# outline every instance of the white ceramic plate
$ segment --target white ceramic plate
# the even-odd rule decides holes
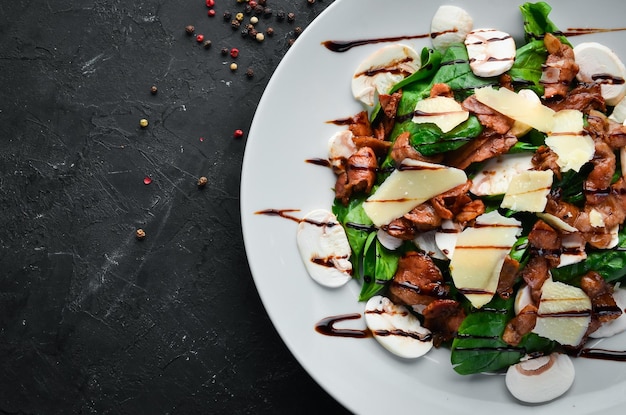
[[[269,315],[284,342],[309,374],[345,407],[358,414],[397,413],[401,411],[450,414],[479,409],[485,413],[528,414],[553,414],[562,409],[570,415],[595,413],[626,406],[626,363],[575,358],[577,374],[575,384],[566,395],[550,403],[538,406],[525,406],[515,401],[507,391],[502,376],[459,376],[451,369],[448,349],[433,350],[424,358],[409,361],[395,358],[371,338],[365,339],[331,337],[318,334],[313,327],[323,317],[363,311],[363,304],[356,302],[360,286],[354,281],[339,289],[324,289],[307,275],[296,246],[296,222],[282,218],[254,214],[263,209],[300,209],[293,214],[299,217],[316,208],[330,209],[333,199],[334,176],[330,169],[306,163],[306,159],[327,157],[327,141],[332,134],[342,128],[326,122],[355,114],[363,108],[351,97],[350,80],[358,62],[384,44],[368,44],[340,54],[329,51],[321,43],[327,40],[351,40],[424,34],[429,31],[431,18],[440,4],[456,4],[466,9],[474,17],[474,27],[495,27],[521,37],[522,23],[517,2],[485,0],[459,1],[421,0],[337,0],[312,23],[289,51],[275,72],[259,104],[249,136],[243,163],[241,190],[242,226],[249,263],[258,290]],[[626,3],[617,1],[553,0],[551,19],[561,28],[617,28],[625,26]],[[573,44],[591,40],[605,43],[626,60],[626,31],[571,37]],[[626,337],[622,335],[601,344],[605,349],[626,350]],[[430,38],[405,41],[419,49],[430,44]],[[364,328],[362,318],[345,323],[349,327]]]

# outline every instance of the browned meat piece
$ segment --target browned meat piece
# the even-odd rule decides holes
[[[430,93],[430,97],[435,97],[439,96],[444,97],[454,98],[454,94],[453,91],[448,84],[442,83],[438,83],[432,86]]]
[[[513,135],[507,133],[503,135],[489,129],[485,129],[479,136],[473,139],[468,143],[456,150],[449,152],[446,156],[446,164],[460,169],[465,169],[474,162],[480,162],[497,156],[506,152],[517,142],[517,138]]]
[[[508,73],[505,73],[499,76],[499,84],[501,88],[505,88],[514,92],[513,81],[511,77]]]
[[[534,305],[530,304],[522,309],[519,314],[509,321],[502,336],[503,341],[512,346],[517,346],[525,335],[531,332],[536,323],[537,315],[537,309]]]
[[[353,140],[357,148],[366,147],[370,147],[378,157],[379,156],[385,155],[388,151],[392,144],[391,142],[381,140],[375,137],[363,136],[354,136]]]
[[[538,148],[538,149],[534,154],[532,158],[532,162],[535,169],[543,171],[548,170],[552,170],[556,178],[560,180],[562,176],[561,177],[561,172],[560,167],[557,163],[558,155],[547,146],[543,145]]]
[[[472,221],[485,212],[485,206],[483,200],[477,199],[466,204],[462,207],[460,212],[455,216],[454,220],[459,223],[465,224]]]
[[[411,306],[416,305],[427,305],[437,299],[446,298],[448,294],[449,289],[445,284],[441,271],[435,264],[431,258],[425,254],[415,251],[409,251],[400,258],[397,270],[391,283],[389,289],[389,297],[394,303],[407,305]]]
[[[562,44],[557,37],[547,32],[544,38],[544,42],[549,54],[544,65],[541,82],[544,86],[544,98],[549,99],[565,97],[570,88],[572,82],[578,72],[579,68],[575,61],[573,50],[570,46]]]
[[[451,299],[437,299],[432,302],[424,309],[422,313],[424,317],[424,326],[433,333],[433,343],[435,347],[439,347],[444,342],[452,340],[456,335],[461,324],[466,316],[464,309],[459,302]]]
[[[516,280],[519,268],[520,265],[518,261],[514,259],[507,255],[503,264],[503,266],[500,272],[497,289],[496,291],[499,296],[504,299],[508,299],[513,293],[513,287]]]
[[[598,322],[597,327],[601,324],[617,318],[622,314],[622,310],[618,306],[613,297],[613,287],[604,280],[601,275],[594,271],[590,271],[581,278],[581,289],[591,298],[593,312],[592,319]]]
[[[370,123],[369,118],[367,111],[362,111],[350,119],[349,127],[347,128],[352,132],[354,136],[373,136],[373,131]]]
[[[463,207],[472,201],[468,194],[471,183],[469,180],[465,183],[455,187],[431,199],[431,202],[438,215],[443,219],[452,219],[462,211]]]
[[[521,276],[531,290],[531,297],[534,303],[538,305],[540,297],[542,284],[549,278],[549,271],[551,267],[548,258],[541,256],[532,256],[529,260],[525,267],[521,270]]]
[[[514,120],[496,111],[484,104],[483,104],[476,99],[475,95],[472,95],[463,101],[462,106],[465,110],[473,114],[477,117],[481,124],[499,134],[504,134],[510,130],[514,123]]]
[[[439,163],[442,159],[443,156],[427,157],[424,156],[416,150],[410,143],[410,132],[404,132],[397,136],[393,144],[391,152],[391,157],[397,165],[400,165],[403,160],[409,158],[407,159],[417,160],[434,163]]]
[[[404,240],[413,240],[417,236],[418,232],[413,223],[408,219],[404,217],[400,217],[391,221],[389,224],[382,226],[382,230],[383,230],[393,237],[398,238]]]
[[[595,152],[591,162],[593,165],[593,169],[588,175],[584,183],[584,187],[586,198],[587,205],[596,205],[602,202],[608,194],[614,172],[616,168],[616,159],[615,154],[606,142],[599,139],[595,139]]]
[[[352,194],[362,192],[369,193],[375,183],[378,166],[376,155],[372,149],[368,147],[362,147],[355,153],[349,157],[346,167],[346,171],[338,176],[335,185],[335,197],[341,200],[344,205],[347,205]]]
[[[431,203],[426,202],[417,206],[408,213],[403,216],[410,221],[419,232],[424,232],[436,229],[441,225],[442,219],[435,211]]]
[[[393,129],[398,106],[402,96],[402,91],[398,91],[390,95],[386,94],[379,95],[379,101],[382,109],[375,133],[376,137],[382,140],[387,140],[389,135]]]
[[[528,239],[529,243],[536,248],[551,253],[555,253],[561,249],[561,237],[558,232],[542,220],[538,220],[533,226],[529,234]]]
[[[626,146],[626,127],[622,124],[609,119],[607,129],[605,140],[613,149],[617,149]]]
[[[601,94],[601,88],[600,84],[580,84],[567,93],[564,99],[557,100],[553,100],[546,102],[546,105],[556,111],[559,111],[565,109],[573,109],[578,110],[586,114],[593,110],[606,111],[605,101]]]

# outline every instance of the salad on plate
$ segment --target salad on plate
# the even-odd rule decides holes
[[[434,348],[449,347],[452,367],[458,374],[505,373],[506,388],[521,402],[536,403],[548,402],[564,394],[575,381],[574,356],[626,361],[626,352],[586,347],[588,339],[612,336],[626,329],[626,289],[619,288],[626,275],[626,90],[626,67],[613,51],[598,42],[571,43],[571,35],[558,29],[549,17],[551,6],[543,2],[520,5],[525,36],[521,45],[504,28],[474,27],[472,17],[461,7],[442,5],[431,19],[431,45],[418,51],[401,42],[384,45],[357,66],[350,84],[355,98],[363,104],[363,111],[347,119],[332,121],[346,127],[329,138],[327,164],[335,174],[333,207],[311,211],[299,221],[296,241],[308,274],[321,285],[338,289],[354,279],[361,283],[359,298],[369,333],[388,351],[406,359],[419,358]]]

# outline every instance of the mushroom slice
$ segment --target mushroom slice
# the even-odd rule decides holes
[[[330,138],[328,143],[329,157],[329,161],[333,169],[340,172],[345,170],[345,166],[349,157],[358,151],[353,139],[355,135],[349,130],[343,130],[336,133]]]
[[[394,44],[383,47],[366,58],[357,68],[353,76],[352,83],[352,92],[354,97],[368,106],[373,107],[376,100],[377,94],[387,94],[395,84],[401,81],[406,77],[415,72],[421,67],[421,59],[419,54],[410,46],[401,44]]]
[[[575,376],[575,371],[574,366],[569,356],[559,353],[552,353],[551,355],[534,358],[526,357],[518,363],[509,367],[505,377],[505,382],[508,389],[513,396],[521,401],[528,403],[541,403],[550,401],[564,394],[572,386]]]
[[[494,29],[476,29],[472,31],[466,36],[465,41],[471,70],[476,76],[483,77],[491,77],[500,75],[509,70],[515,61],[516,51],[515,41],[510,34]]]
[[[332,213],[322,209],[318,209],[310,212],[300,221],[297,232],[297,244],[303,261],[308,273],[315,281],[324,286],[333,288],[343,286],[352,278],[352,265],[349,259],[351,255],[351,249],[344,229]]]
[[[365,321],[368,328],[372,333],[374,337],[385,349],[398,356],[405,358],[416,358],[425,354],[432,348],[433,344],[431,332],[422,326],[418,318],[414,315],[404,306],[395,304],[385,296],[374,296],[367,301],[365,308]]]
[[[622,310],[622,314],[617,318],[603,324],[595,331],[590,334],[589,337],[594,338],[606,338],[622,332],[626,330],[626,289],[616,288],[613,293],[613,297],[618,307]]]
[[[601,84],[601,93],[605,100],[607,105],[614,106],[620,102],[620,100],[626,96],[626,84],[624,81],[626,77],[626,67],[617,55],[611,49],[606,46],[596,42],[584,42],[577,45],[573,48],[575,60],[579,67],[577,78],[579,81],[589,83],[596,82]]]
[[[431,35],[433,47],[436,49],[443,50],[447,49],[451,44],[463,42],[468,33],[473,29],[473,20],[469,13],[460,7],[449,5],[441,5],[434,15],[431,22]]]
[[[388,249],[392,251],[397,249],[405,242],[401,239],[393,236],[388,233],[382,229],[377,230],[377,238],[381,245]]]
[[[447,259],[451,260],[453,256],[455,247],[460,233],[462,232],[463,228],[460,224],[451,220],[444,220],[441,225],[440,229],[436,231],[435,237],[436,245],[445,256]]]

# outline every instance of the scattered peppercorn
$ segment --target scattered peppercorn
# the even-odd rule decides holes
[[[253,0],[250,0],[248,3],[250,6],[251,7],[253,8],[257,6],[257,1]]]
[[[196,41],[199,43],[202,43],[204,40],[204,35],[200,34],[199,33],[196,37]]]
[[[257,0],[257,3],[260,5],[265,6],[266,4],[266,0]]]
[[[230,51],[230,56],[233,58],[237,58],[239,55],[239,50],[236,48],[232,48]]]
[[[291,22],[295,21],[295,14],[291,12],[287,14],[287,18],[289,22]]]
[[[204,40],[203,46],[205,49],[209,49],[212,45],[212,44],[211,40],[206,40],[205,42]]]
[[[277,20],[279,21],[283,21],[285,19],[286,15],[284,11],[280,10],[279,10],[276,15]]]
[[[268,27],[266,30],[266,34],[269,36],[273,36],[274,32],[274,29],[272,27]]]
[[[150,89],[151,94],[153,95],[157,94],[158,90],[157,86],[153,85]]]
[[[238,65],[234,62],[230,64],[230,70],[232,71],[236,71],[238,67]]]
[[[255,37],[255,39],[259,42],[265,41],[264,40],[265,38],[263,33],[257,33]]]
[[[296,39],[294,38],[290,38],[288,41],[288,45],[289,47],[293,46],[294,42],[295,44]]]
[[[250,14],[252,12],[253,8],[248,4],[246,4],[246,7],[245,5],[244,10],[245,14]]]
[[[236,129],[233,134],[234,138],[239,138],[243,137],[244,133],[243,130],[239,129]]]
[[[192,36],[195,31],[195,27],[193,25],[189,25],[185,27],[185,31],[187,35]]]
[[[137,229],[135,233],[136,239],[141,240],[145,239],[146,235],[145,231],[143,229],[139,228],[140,229]]]
[[[250,19],[250,23],[254,25],[255,24],[257,24],[259,20],[258,17],[254,16],[253,15]]]
[[[149,123],[147,119],[143,118],[141,119],[140,119],[139,123],[140,127],[144,128],[148,126]]]
[[[229,51],[228,48],[224,47],[221,50],[221,55],[225,56],[228,55]]]
[[[248,68],[246,72],[246,76],[249,78],[252,78],[254,75],[254,70],[252,68]]]
[[[266,6],[263,10],[263,13],[264,17],[268,18],[272,16],[273,14],[273,10],[271,8],[267,7]]]
[[[209,9],[207,13],[209,17],[214,17],[216,15],[216,11],[213,9]]]
[[[253,8],[254,12],[255,15],[259,15],[263,14],[264,10],[264,7],[259,5],[258,5]]]
[[[308,4],[313,5],[311,4],[315,4],[316,0],[307,0]]]
[[[249,30],[247,29],[245,29],[241,31],[241,36],[244,37],[244,38],[249,36]]]
[[[238,20],[234,19],[231,22],[231,26],[234,30],[239,29],[240,25],[240,22]]]
[[[243,21],[244,18],[244,14],[240,12],[235,15],[235,19],[239,22]]]
[[[206,6],[210,8],[215,6],[215,0],[206,0]]]
[[[203,176],[198,179],[197,184],[198,187],[201,188],[205,187],[208,182],[208,181],[207,177]]]
[[[225,11],[223,14],[223,19],[226,21],[231,20],[232,16],[232,13],[229,11]]]

